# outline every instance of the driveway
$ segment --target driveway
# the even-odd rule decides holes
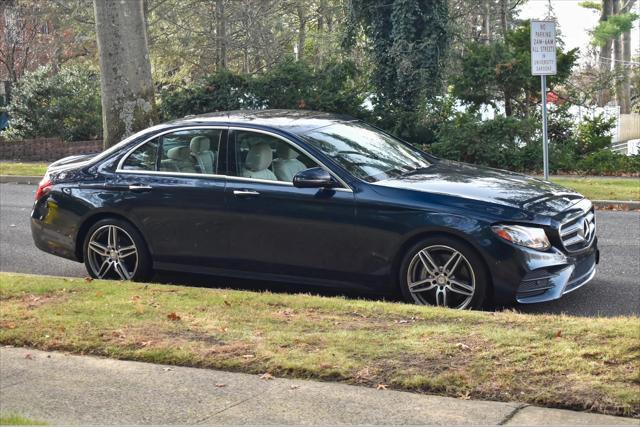
[[[554,302],[532,305],[517,305],[516,309],[524,312],[549,313],[564,313],[587,316],[640,315],[640,212],[628,212],[597,211],[598,231],[601,259],[599,270],[594,280],[584,287]],[[83,265],[47,254],[36,249],[31,238],[29,226],[29,216],[36,186],[9,184],[0,184],[0,271],[80,277],[87,276]],[[274,291],[292,291],[292,288],[278,284],[253,282],[249,283],[225,279],[203,278],[164,274],[158,276],[155,280],[199,285],[230,286],[261,289],[267,288]],[[313,291],[330,294],[336,293],[332,291],[314,289]]]

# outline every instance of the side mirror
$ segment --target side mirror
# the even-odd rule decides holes
[[[302,171],[296,174],[293,179],[293,185],[298,188],[330,188],[335,187],[337,183],[326,170],[319,167],[314,167]]]

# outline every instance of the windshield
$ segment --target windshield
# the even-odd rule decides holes
[[[351,122],[334,124],[311,131],[301,136],[309,143],[330,157],[355,176],[368,182],[374,182],[403,175],[429,167],[432,163],[424,153],[370,126],[360,122]]]

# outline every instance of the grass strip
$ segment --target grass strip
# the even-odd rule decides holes
[[[0,344],[105,356],[112,358],[219,369],[294,378],[330,380],[375,387],[381,384],[396,389],[475,399],[528,402],[533,404],[630,416],[640,416],[640,321],[639,317],[585,318],[560,315],[530,315],[511,312],[466,312],[396,303],[294,294],[280,294],[224,289],[211,289],[0,273]]]
[[[44,176],[48,166],[48,164],[44,163],[32,163],[10,162],[0,162],[0,175],[23,176]]]
[[[575,190],[591,200],[608,200],[631,201],[636,201],[640,200],[640,178],[628,178],[586,177],[551,177],[551,181],[567,188]]]
[[[0,415],[0,425],[4,426],[5,425],[46,425],[46,423],[26,418],[15,414],[9,415]]]

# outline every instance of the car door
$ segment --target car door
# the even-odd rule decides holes
[[[307,152],[283,137],[264,131],[232,129],[229,135],[229,175],[225,192],[227,210],[232,219],[229,223],[229,233],[228,266],[236,270],[276,276],[293,276],[311,281],[325,282],[329,280],[348,282],[355,280],[350,254],[353,249],[353,225],[355,209],[353,192],[345,184],[342,188],[330,189],[298,188],[293,186],[292,179],[296,172],[312,167],[321,166]]]
[[[216,127],[199,127],[172,130],[139,145],[120,161],[117,172],[121,187],[126,188],[124,205],[129,214],[141,227],[153,255],[155,268],[194,271],[218,268],[228,246],[228,238],[224,225],[224,199],[225,177],[219,170],[226,161],[226,128]]]

